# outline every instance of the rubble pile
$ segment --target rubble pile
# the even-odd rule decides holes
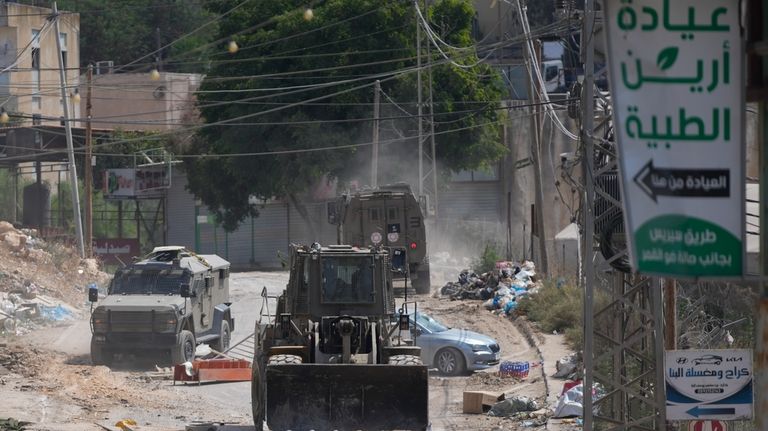
[[[19,229],[5,221],[0,221],[0,335],[9,334],[20,335],[45,325],[75,318],[79,313],[78,309],[85,306],[87,286],[92,284],[101,285],[108,283],[109,275],[99,270],[98,262],[93,259],[81,259],[75,249],[63,244],[48,242],[40,238],[36,229]]]
[[[510,315],[516,307],[518,298],[535,292],[538,288],[536,277],[535,264],[529,260],[521,263],[503,261],[496,263],[496,269],[479,275],[468,269],[461,271],[457,281],[448,283],[442,287],[440,291],[441,295],[449,297],[454,300],[471,299],[482,300],[486,309],[505,315]]]

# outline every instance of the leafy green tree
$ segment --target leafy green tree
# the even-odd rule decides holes
[[[163,46],[190,33],[212,19],[212,15],[205,9],[202,1],[165,0],[59,0],[58,7],[62,10],[80,13],[80,56],[81,64],[95,63],[96,61],[111,60],[117,65],[127,64],[157,50],[159,28],[159,43]],[[200,72],[205,70],[207,53],[203,48],[211,39],[213,33],[210,26],[204,30],[188,35],[163,52],[162,56],[165,61],[164,70],[183,72]],[[151,56],[136,62],[136,67],[154,62],[156,57]]]
[[[219,23],[218,39],[230,36],[241,48],[234,55],[222,50],[211,57],[213,67],[200,88],[199,107],[206,124],[188,151],[193,154],[235,154],[284,151],[280,154],[245,157],[190,158],[185,164],[190,190],[210,208],[229,231],[247,216],[259,214],[254,206],[247,204],[250,195],[262,198],[285,197],[299,205],[298,196],[323,177],[349,179],[370,153],[369,147],[299,152],[295,151],[368,143],[371,138],[371,122],[358,120],[372,118],[373,76],[416,67],[415,12],[411,1],[328,0],[317,6],[311,19],[305,14],[306,0],[264,0],[247,3]],[[505,150],[499,141],[498,122],[502,86],[499,77],[488,65],[471,66],[479,61],[473,51],[448,49],[458,65],[443,62],[432,70],[435,102],[437,159],[445,171],[477,168],[499,159]],[[435,30],[448,44],[470,48],[473,11],[470,0],[439,0],[427,12]],[[390,79],[381,76],[381,88],[396,100],[416,101],[416,73],[411,71]],[[219,15],[232,6],[222,0],[209,3],[210,11]],[[310,85],[360,78],[364,78],[327,87],[305,89]],[[409,155],[415,151],[416,139],[406,139],[402,145]],[[309,99],[331,95],[317,103],[301,103]],[[470,101],[485,101],[486,105],[466,105]],[[433,49],[434,61],[442,60]],[[411,101],[411,116],[417,112]],[[477,110],[467,113],[467,106]]]

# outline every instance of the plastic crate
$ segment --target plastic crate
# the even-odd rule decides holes
[[[520,362],[504,361],[500,363],[499,375],[502,377],[515,377],[521,379],[525,378],[529,375],[530,365],[528,362]]]

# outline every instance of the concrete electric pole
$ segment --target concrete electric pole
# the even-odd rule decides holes
[[[60,16],[58,11],[56,2],[54,2],[52,19],[54,24],[56,44],[57,44],[59,69],[61,89],[61,94],[64,120],[65,124],[66,139],[68,154],[69,178],[71,189],[74,221],[78,245],[81,258],[85,257],[82,222],[81,218],[77,175],[74,155],[73,140],[70,120],[69,103],[67,103],[67,83],[66,72],[62,52],[61,35],[59,26]]]

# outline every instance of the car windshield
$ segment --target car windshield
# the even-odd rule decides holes
[[[110,290],[112,294],[179,294],[180,284],[189,283],[190,278],[188,273],[184,269],[175,268],[162,270],[152,269],[132,269],[124,271],[118,271],[113,279]]]
[[[324,303],[373,303],[375,299],[373,284],[373,262],[372,257],[343,256],[333,257],[323,257],[322,262],[322,299]]]
[[[450,328],[445,326],[441,323],[430,316],[426,314],[422,313],[416,313],[416,322],[421,326],[427,330],[432,333],[436,333],[446,331]],[[413,313],[409,316],[413,319]]]

